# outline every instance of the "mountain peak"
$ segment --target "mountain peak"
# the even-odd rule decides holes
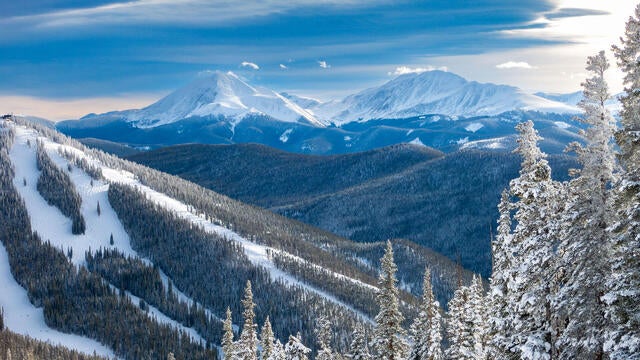
[[[269,89],[256,87],[250,85],[233,72],[211,71],[200,72],[193,81],[149,106],[140,110],[128,112],[127,119],[138,127],[150,127],[168,124],[173,122],[192,117],[214,117],[221,116],[228,119],[232,122],[238,122],[250,115],[265,115],[281,121],[290,122],[296,122],[301,121],[320,126],[322,125],[312,114],[280,95]]]

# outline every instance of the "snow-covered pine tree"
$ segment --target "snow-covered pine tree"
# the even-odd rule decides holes
[[[430,269],[426,267],[423,279],[423,294],[418,315],[411,326],[412,344],[409,360],[439,360],[443,359],[443,354],[441,346],[442,338],[440,307],[433,294]]]
[[[580,176],[569,182],[566,193],[566,208],[561,218],[560,241],[557,250],[557,258],[553,266],[558,287],[557,293],[553,298],[553,307],[557,317],[555,326],[561,332],[557,335],[556,346],[560,359],[603,359],[604,332],[606,328],[605,307],[601,299],[605,292],[605,285],[602,280],[609,274],[610,248],[609,235],[607,228],[611,220],[611,206],[609,185],[613,180],[615,158],[612,141],[615,128],[615,121],[604,105],[610,96],[604,76],[609,66],[603,50],[597,54],[588,58],[586,68],[593,76],[583,83],[584,99],[577,105],[584,110],[584,116],[578,119],[589,127],[581,133],[586,141],[586,147],[574,142],[567,149],[576,152],[581,165]]]
[[[335,357],[331,348],[331,341],[332,335],[331,324],[328,318],[322,316],[317,320],[316,327],[314,330],[316,336],[316,340],[319,346],[318,352],[315,358],[317,360],[333,360]]]
[[[446,330],[449,346],[445,352],[445,358],[451,360],[470,359],[474,359],[473,320],[471,314],[471,292],[469,286],[460,286],[454,293],[453,297],[448,304],[448,313]]]
[[[396,274],[397,268],[393,258],[393,250],[391,242],[387,240],[386,250],[381,262],[381,271],[378,284],[379,288],[377,298],[380,309],[375,319],[376,325],[374,332],[373,346],[376,352],[376,359],[385,360],[400,360],[406,358],[408,351],[408,344],[404,338],[406,333],[402,326],[404,318],[399,308],[399,303]]]
[[[511,229],[512,225],[511,212],[513,205],[510,200],[508,191],[504,190],[501,196],[501,200],[498,207],[499,211],[499,217],[497,231],[497,235],[492,242],[492,254],[493,264],[492,276],[490,280],[490,290],[488,296],[488,335],[490,342],[487,347],[487,354],[489,358],[498,359],[506,358],[510,354],[512,329],[507,322],[508,314],[506,310],[507,306],[508,283],[509,283],[511,269],[513,265],[513,253],[509,250],[512,245],[512,236]]]
[[[255,314],[254,310],[255,304],[253,301],[253,295],[250,281],[248,280],[246,284],[244,296],[242,303],[244,308],[243,315],[244,322],[240,337],[235,346],[235,358],[239,360],[257,360],[257,346],[258,342],[257,335],[257,324],[255,324]]]
[[[477,360],[489,359],[488,350],[489,337],[488,339],[489,329],[487,311],[487,300],[484,294],[484,288],[482,278],[474,275],[470,288],[470,308],[469,308],[471,319],[473,326],[473,347],[474,359]]]
[[[616,141],[620,149],[619,160],[623,169],[620,180],[616,186],[614,203],[615,217],[611,235],[613,248],[612,273],[607,284],[607,292],[603,299],[607,304],[607,317],[614,323],[607,332],[605,347],[612,359],[640,359],[640,291],[640,61],[640,5],[638,5],[633,16],[627,20],[625,34],[621,41],[621,46],[614,46],[613,50],[619,67],[624,73],[625,94],[620,98],[622,104],[621,119],[622,128],[615,134]]]
[[[346,357],[353,360],[372,360],[372,357],[369,351],[368,342],[365,327],[361,324],[357,324],[352,335],[352,340],[350,344],[350,349]]]
[[[299,334],[298,336],[289,335],[289,340],[285,346],[284,349],[285,358],[288,360],[308,360],[308,354],[312,351],[301,342]]]
[[[279,339],[276,339],[271,354],[266,358],[263,357],[263,360],[287,360],[284,347],[282,343],[281,343]]]
[[[549,359],[555,351],[552,347],[553,317],[550,301],[553,284],[552,263],[554,259],[554,248],[557,244],[557,236],[559,223],[557,214],[561,212],[562,186],[551,179],[551,170],[546,159],[546,155],[539,149],[537,142],[542,139],[534,128],[532,120],[516,125],[520,134],[516,151],[523,158],[519,177],[510,181],[510,193],[517,198],[514,207],[516,211],[514,217],[517,223],[512,235],[510,246],[506,249],[513,254],[512,265],[509,267],[505,308],[506,316],[504,326],[508,344],[507,349],[513,351],[523,359]]]
[[[222,345],[222,349],[224,354],[224,360],[230,360],[234,359],[235,348],[234,339],[234,335],[232,325],[232,314],[229,306],[226,311],[226,318],[223,324],[223,329],[224,333],[221,345]]]
[[[265,360],[270,357],[274,350],[274,341],[275,339],[270,320],[268,315],[261,330],[260,336],[261,352],[261,358]]]

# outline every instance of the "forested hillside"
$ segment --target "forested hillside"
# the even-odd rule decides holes
[[[499,213],[496,209],[502,189],[518,174],[519,160],[517,156],[503,151],[467,150],[444,154],[423,147],[404,144],[362,153],[334,156],[312,156],[288,153],[258,145],[184,145],[145,152],[129,158],[134,161],[183,178],[242,201],[268,208],[278,213],[363,243],[403,238],[434,250],[454,261],[460,261],[463,266],[486,277],[491,273],[490,237]],[[554,179],[568,180],[568,168],[579,167],[574,158],[563,155],[550,156]]]

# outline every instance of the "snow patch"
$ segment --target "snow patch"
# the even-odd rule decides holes
[[[286,143],[289,139],[290,134],[293,132],[293,128],[291,128],[284,131],[279,138],[279,139],[282,143]]]
[[[476,132],[485,126],[481,123],[470,123],[472,124],[468,124],[465,128],[465,130],[474,133]]]
[[[410,141],[409,144],[411,144],[426,147],[426,145],[421,141],[419,137],[416,137],[416,138]]]
[[[565,122],[561,121],[557,121],[553,123],[559,128],[563,129],[567,129],[571,127],[571,125]]]
[[[52,329],[46,325],[42,308],[37,308],[30,303],[26,290],[17,283],[11,272],[8,254],[4,246],[0,241],[0,294],[0,305],[4,310],[4,322],[6,327],[14,332],[34,338],[55,345],[61,345],[89,355],[94,353],[110,358],[116,357],[114,352],[104,345],[92,339],[77,335],[64,333]]]
[[[466,138],[462,138],[456,141],[457,144],[459,145],[463,145],[469,142],[469,137],[464,137]]]

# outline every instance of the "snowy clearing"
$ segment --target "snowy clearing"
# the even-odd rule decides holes
[[[17,283],[10,270],[8,254],[4,246],[0,241],[0,293],[3,294],[0,298],[0,305],[4,310],[4,323],[7,328],[17,333],[30,336],[31,337],[55,345],[62,345],[90,355],[95,352],[99,355],[111,358],[116,357],[112,350],[100,343],[92,339],[77,335],[64,333],[50,328],[46,325],[42,308],[37,308],[30,303],[26,290]]]
[[[471,123],[466,126],[465,129],[467,131],[474,133],[483,128],[485,126],[481,123]]]

